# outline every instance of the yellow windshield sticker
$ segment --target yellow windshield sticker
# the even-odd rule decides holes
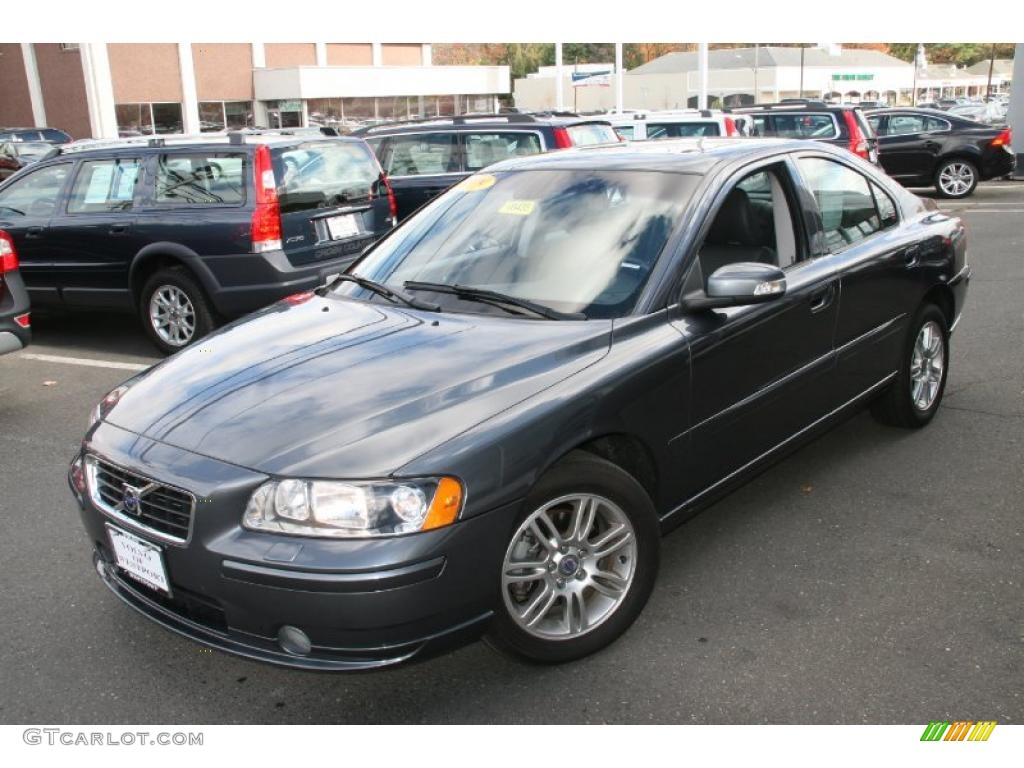
[[[534,211],[536,203],[532,200],[510,200],[501,206],[499,213],[511,215],[528,216]]]
[[[486,190],[495,184],[497,178],[490,174],[478,174],[469,177],[458,184],[456,188],[458,191],[471,192]]]

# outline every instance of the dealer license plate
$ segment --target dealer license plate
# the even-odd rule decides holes
[[[349,214],[347,215],[334,216],[326,219],[329,235],[332,240],[346,239],[360,234],[360,229],[356,214]]]
[[[161,548],[108,524],[108,533],[118,566],[133,578],[152,588],[170,596],[170,588],[162,555]]]

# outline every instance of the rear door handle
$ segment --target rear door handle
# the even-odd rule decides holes
[[[26,229],[26,238],[41,238],[45,231],[45,228],[41,226],[31,226]]]
[[[836,294],[836,282],[833,281],[826,287],[812,294],[810,300],[810,309],[812,313],[820,312],[830,306],[834,299]]]
[[[109,234],[114,235],[119,235],[127,233],[130,230],[131,224],[122,223],[120,224],[112,224],[109,228]]]

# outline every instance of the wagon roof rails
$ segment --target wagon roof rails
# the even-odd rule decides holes
[[[453,116],[443,116],[391,121],[366,128],[361,133],[371,133],[391,130],[397,127],[423,125],[462,125],[491,122],[504,123],[536,123],[538,117],[555,116],[577,117],[576,113],[482,113]]]
[[[782,109],[805,108],[824,109],[835,105],[828,105],[823,101],[815,99],[788,99],[778,102],[757,104],[736,108],[737,111],[758,110],[771,110]]]

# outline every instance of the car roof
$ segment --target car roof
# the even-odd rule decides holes
[[[733,112],[746,114],[769,113],[783,113],[787,111],[842,111],[858,108],[857,104],[843,103],[830,103],[817,100],[808,100],[797,100],[758,104],[733,108]]]
[[[453,130],[458,131],[471,131],[477,128],[498,128],[528,130],[532,127],[559,127],[586,124],[610,124],[607,116],[601,115],[582,116],[574,113],[510,113],[494,115],[475,115],[471,114],[388,122],[363,128],[353,132],[353,136],[366,137],[404,133]]]
[[[680,122],[697,120],[704,121],[721,119],[727,114],[720,110],[684,109],[686,110],[640,110],[618,114],[611,114],[606,117],[612,124],[642,120],[648,121],[654,119],[664,122],[671,122],[676,121]]]
[[[490,166],[484,171],[563,170],[618,170],[663,171],[704,175],[718,165],[743,159],[751,160],[790,151],[820,151],[832,154],[842,154],[846,150],[837,150],[824,143],[792,139],[756,138],[687,138],[639,142],[625,142],[562,150],[557,152],[512,158]]]
[[[280,132],[237,132],[232,135],[216,133],[207,135],[191,136],[178,135],[133,137],[124,139],[98,140],[81,140],[62,146],[60,154],[66,156],[85,156],[133,153],[141,151],[177,149],[241,149],[247,146],[265,145],[271,148],[316,142],[331,142],[362,143],[359,138],[344,136],[332,136],[301,132],[294,133]]]

